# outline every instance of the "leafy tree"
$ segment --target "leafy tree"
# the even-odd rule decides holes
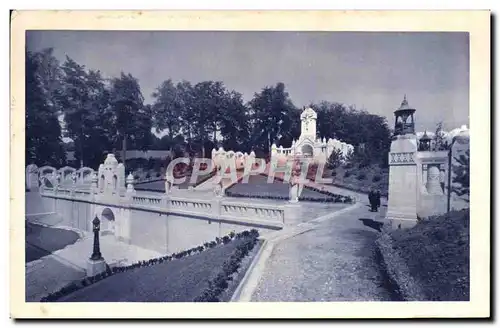
[[[249,103],[253,116],[252,120],[253,126],[252,132],[254,145],[262,150],[269,152],[272,143],[277,142],[284,136],[291,140],[292,124],[291,115],[296,109],[291,100],[288,93],[285,90],[285,85],[281,82],[272,87],[264,87],[261,92],[255,94],[253,99]]]
[[[343,160],[343,155],[341,150],[339,149],[334,149],[330,155],[327,162],[327,167],[330,169],[335,169],[340,166],[344,159]]]
[[[453,166],[453,171],[455,175],[452,182],[460,185],[452,188],[452,191],[456,193],[459,196],[469,195],[470,191],[469,189],[470,183],[470,152],[468,149],[465,153],[455,158],[458,164]]]
[[[180,129],[182,124],[181,118],[182,114],[182,108],[183,104],[180,92],[173,83],[171,79],[168,79],[159,86],[152,95],[155,100],[152,106],[153,126],[157,132],[167,130],[168,145],[170,151],[172,151],[173,143],[171,142]],[[167,139],[163,139],[165,143]]]
[[[144,105],[144,100],[138,80],[130,74],[126,74],[122,72],[120,77],[111,79],[110,101],[110,105],[113,112],[113,118],[116,134],[114,139],[115,143],[121,141],[121,145],[122,153],[121,157],[122,161],[126,160],[127,141],[129,140],[141,149],[147,149],[152,142],[150,133],[152,125],[151,116],[151,111],[150,107]]]
[[[250,133],[249,115],[248,115],[246,106],[244,105],[241,93],[231,91],[226,93],[224,101],[225,105],[221,107],[220,117],[219,119],[220,133],[223,139],[223,146],[227,149],[237,149],[249,151],[252,145],[249,143]],[[217,144],[214,145],[216,148]]]
[[[53,48],[47,48],[37,52],[29,54],[35,57],[38,64],[37,65],[36,73],[39,83],[41,91],[50,109],[54,112],[58,114],[62,112],[62,108],[59,99],[63,82],[63,72],[58,61],[53,54]]]
[[[38,165],[47,165],[60,166],[65,163],[65,158],[61,136],[61,129],[56,111],[49,105],[46,95],[43,91],[39,77],[38,70],[41,64],[37,55],[27,51],[26,56],[25,94],[26,100],[25,124],[26,132],[25,136],[26,148],[26,163],[35,163]]]
[[[66,124],[67,136],[71,138],[75,144],[75,157],[80,160],[80,166],[88,166],[97,167],[102,160],[105,151],[110,149],[112,145],[111,141],[113,137],[112,120],[112,113],[109,107],[109,92],[99,71],[87,71],[84,66],[67,57],[62,67],[63,74],[61,91],[57,98],[63,109],[64,119]]]
[[[318,127],[317,133],[319,137],[330,138],[335,138],[347,143],[351,144],[356,147],[360,145],[364,145],[364,150],[361,157],[357,156],[358,160],[363,160],[364,164],[379,163],[386,162],[387,153],[390,148],[390,141],[391,132],[384,117],[357,110],[353,107],[348,107],[342,104],[326,102],[321,102],[316,105],[312,105],[312,108],[316,110],[318,117],[317,121]]]
[[[447,148],[447,143],[444,138],[444,135],[442,127],[443,123],[441,122],[439,122],[436,127],[436,129],[434,139],[434,150],[437,151],[446,150]]]

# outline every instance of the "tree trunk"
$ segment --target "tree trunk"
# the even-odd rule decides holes
[[[125,134],[123,135],[122,144],[122,162],[125,166],[126,154],[126,143],[127,135]]]
[[[201,158],[205,158],[205,144],[204,146],[205,139],[204,134],[202,134],[201,141]]]

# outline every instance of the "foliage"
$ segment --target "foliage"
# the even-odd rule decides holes
[[[409,269],[409,273],[417,280],[423,293],[423,298],[418,301],[468,301],[470,292],[469,280],[470,268],[470,212],[468,208],[460,211],[453,211],[449,213],[419,221],[412,229],[398,229],[389,233],[392,241],[392,248],[403,260],[405,267]],[[389,260],[389,264],[396,262],[394,256],[386,256],[392,254],[384,254]],[[400,285],[406,283],[403,281],[397,281]]]
[[[384,117],[376,115],[341,104],[328,102],[321,102],[318,104],[313,104],[312,107],[318,113],[317,126],[317,131],[318,135],[327,139],[331,138],[335,138],[359,148],[358,146],[363,144],[369,164],[382,162],[386,156],[390,146],[390,130]]]
[[[434,150],[436,151],[440,151],[447,150],[448,148],[448,144],[445,139],[444,136],[443,127],[442,129],[443,123],[439,122],[436,127],[436,129],[434,139]]]
[[[455,175],[453,179],[453,183],[460,185],[451,189],[459,196],[469,195],[470,193],[469,186],[470,188],[470,152],[468,149],[465,154],[461,154],[459,157],[455,157],[455,159],[458,163],[457,165],[453,165],[453,171]]]
[[[344,160],[342,152],[340,149],[334,149],[330,155],[327,162],[327,168],[333,170],[340,166]]]
[[[109,108],[109,93],[105,86],[104,81],[99,71],[86,71],[84,66],[80,65],[70,58],[68,56],[61,68],[63,73],[61,79],[61,91],[57,98],[61,106],[66,128],[66,137],[73,139],[75,151],[75,156],[83,166],[97,167],[101,163],[105,152],[111,148],[112,128],[112,114]]]
[[[40,166],[44,165],[61,166],[65,164],[65,158],[62,144],[61,129],[57,115],[57,109],[49,103],[42,86],[40,68],[42,66],[40,57],[30,52],[26,52],[26,108],[25,117],[26,133],[25,137],[26,147],[26,163],[35,163]]]
[[[254,248],[258,241],[258,234],[257,230],[253,229],[250,232],[246,231],[246,235],[240,235],[240,238],[245,238],[244,242],[238,245],[233,253],[228,260],[225,261],[222,267],[222,271],[213,279],[209,282],[208,286],[202,294],[193,300],[195,302],[217,302],[221,301],[221,295],[228,286],[230,281],[233,280],[233,275],[237,272],[240,267],[242,259]]]
[[[254,147],[268,153],[273,142],[279,143],[280,141],[291,144],[293,138],[297,138],[299,134],[292,130],[292,118],[297,118],[300,114],[291,101],[289,95],[285,90],[285,85],[282,83],[277,83],[275,87],[267,86],[262,89],[260,93],[256,93],[253,98],[249,103],[249,106],[252,117],[252,138],[251,143]]]
[[[127,148],[127,143],[130,139],[131,147],[142,150],[147,150],[152,143],[151,136],[151,130],[152,124],[151,117],[152,107],[144,104],[144,99],[140,89],[138,80],[130,74],[126,74],[122,72],[119,78],[114,78],[111,80],[110,99],[110,106],[113,113],[115,130],[115,145],[121,141],[122,143],[122,159]]]
[[[359,180],[363,180],[366,179],[366,174],[362,173],[360,173],[357,175],[357,179]]]

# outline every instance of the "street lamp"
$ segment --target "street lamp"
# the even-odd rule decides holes
[[[93,248],[93,252],[90,259],[94,261],[97,261],[102,260],[102,256],[100,251],[99,238],[100,225],[100,221],[96,214],[96,216],[92,222],[93,226],[94,238]]]
[[[463,131],[458,134],[458,135],[453,137],[448,153],[448,180],[447,201],[447,213],[451,212],[450,211],[451,203],[451,165],[452,159],[453,145],[457,142],[460,144],[464,145],[468,143],[469,141],[469,136],[464,134],[463,135]]]

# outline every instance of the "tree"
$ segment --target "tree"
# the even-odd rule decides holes
[[[169,140],[172,141],[174,137],[179,131],[182,125],[181,117],[183,112],[182,109],[182,105],[183,105],[181,92],[176,88],[171,79],[168,79],[159,86],[152,95],[155,100],[152,106],[152,111],[153,119],[152,124],[157,132],[167,130],[167,135]],[[172,151],[173,143],[169,142],[169,147],[171,153]]]
[[[343,161],[344,160],[342,152],[340,149],[334,149],[330,155],[327,162],[327,166],[328,168],[333,170],[340,166],[340,165]]]
[[[26,163],[35,163],[40,166],[45,165],[62,166],[65,162],[65,156],[62,144],[61,133],[61,129],[56,111],[49,104],[40,82],[38,71],[40,65],[39,56],[30,52],[26,52],[26,59],[25,92],[26,102],[25,123]]]
[[[65,62],[62,67],[63,74],[61,91],[58,96],[58,102],[63,107],[64,120],[66,124],[67,136],[71,138],[75,144],[75,157],[80,160],[80,166],[90,166],[96,168],[102,160],[105,151],[112,147],[113,130],[112,125],[113,114],[110,109],[109,102],[109,91],[106,87],[105,82],[99,71],[87,71],[84,66],[67,57]]]
[[[224,101],[225,101],[225,105],[221,107],[221,110],[219,119],[220,133],[223,139],[223,146],[227,149],[238,149],[244,151],[250,151],[251,145],[249,141],[250,135],[250,131],[249,116],[240,93],[233,91],[231,91],[226,93]]]
[[[453,171],[455,175],[452,182],[458,184],[458,186],[452,188],[452,191],[456,193],[459,196],[469,195],[470,189],[469,191],[470,181],[470,152],[468,149],[465,153],[455,158],[458,164],[453,166]]]
[[[35,57],[38,64],[37,65],[36,75],[43,95],[46,100],[47,104],[52,111],[58,114],[62,113],[62,107],[59,101],[59,97],[62,91],[63,77],[63,72],[59,62],[53,54],[53,48],[47,48],[37,52],[30,54]]]
[[[116,133],[114,141],[121,141],[122,154],[121,157],[123,163],[126,159],[127,140],[131,139],[134,144],[138,145],[141,149],[145,149],[152,142],[150,134],[152,124],[151,117],[150,108],[144,105],[144,100],[138,80],[130,74],[126,74],[122,72],[120,77],[111,79],[110,104],[113,114],[113,118]]]
[[[348,107],[342,104],[326,102],[320,102],[319,104],[310,106],[317,111],[318,137],[327,138],[335,138],[357,147],[364,144],[363,154],[357,153],[358,159],[363,161],[363,165],[375,163],[382,163],[386,162],[387,154],[390,148],[391,138],[390,140],[391,132],[384,117],[357,110],[353,107]]]
[[[291,101],[283,83],[278,83],[273,87],[264,87],[261,92],[255,94],[253,99],[249,103],[252,113],[253,130],[252,134],[254,137],[252,141],[254,145],[262,150],[269,152],[272,143],[277,142],[285,136],[289,140],[291,136],[292,128],[291,115],[296,109]]]
[[[441,122],[439,122],[436,127],[436,129],[434,139],[434,150],[437,151],[446,150],[447,148],[447,144],[445,140],[444,139],[444,135],[442,127],[443,123]]]

